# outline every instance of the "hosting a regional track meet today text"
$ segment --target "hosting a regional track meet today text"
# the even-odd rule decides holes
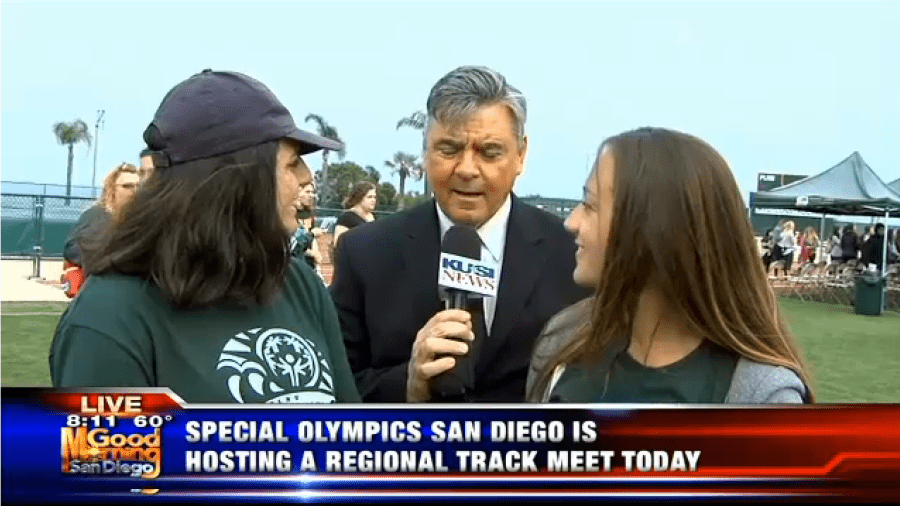
[[[303,421],[290,428],[280,421],[191,421],[186,424],[187,441],[192,443],[289,442],[310,443],[417,443],[427,439],[434,443],[562,443],[568,435],[574,442],[596,442],[598,435],[594,421],[573,421],[568,434],[562,421],[490,421],[486,431],[481,421],[433,421],[425,428],[419,421],[351,421],[347,420]],[[467,472],[538,472],[539,453],[544,453],[548,471],[577,472],[611,471],[614,456],[621,457],[625,471],[697,471],[701,451],[594,450],[560,451],[517,450],[495,451],[472,450],[434,451],[358,450],[327,450],[324,462],[318,460],[315,451],[305,450],[299,456],[301,472],[382,472],[447,472],[452,469]],[[186,467],[189,472],[226,472],[235,471],[288,472],[292,470],[293,455],[286,450],[274,452],[230,451],[195,451],[186,453]],[[265,458],[266,466],[259,466],[260,458]]]
[[[67,474],[129,474],[135,477],[154,478],[160,475],[163,447],[171,445],[173,437],[182,439],[184,471],[189,473],[390,472],[424,473],[429,472],[597,472],[617,470],[628,472],[696,472],[700,467],[701,450],[604,449],[599,445],[604,434],[595,420],[496,420],[435,419],[425,422],[418,420],[368,420],[328,419],[326,411],[316,420],[287,421],[268,419],[237,419],[190,419],[174,428],[174,416],[142,413],[142,395],[80,395],[80,413],[68,415],[62,431],[63,472]],[[559,449],[568,444],[591,444],[587,449]],[[126,418],[134,428],[123,431]],[[162,436],[167,427],[173,432]]]

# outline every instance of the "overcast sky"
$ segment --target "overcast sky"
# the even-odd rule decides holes
[[[347,160],[381,169],[384,179],[398,183],[383,165],[397,149],[419,154],[422,141],[415,131],[394,129],[398,119],[422,108],[435,80],[461,64],[481,64],[496,68],[524,93],[528,101],[529,156],[516,193],[579,199],[589,160],[604,137],[639,126],[659,126],[683,130],[707,140],[729,160],[746,200],[759,172],[816,174],[858,151],[885,183],[900,177],[900,2],[849,1],[843,2],[570,2],[556,1],[476,2],[317,2],[207,1],[57,2],[4,0],[0,6],[0,174],[3,180],[65,184],[66,148],[57,144],[51,130],[53,122],[82,118],[93,130],[98,108],[107,111],[99,139],[97,181],[120,161],[136,162],[143,132],[164,94],[176,83],[205,68],[242,71],[269,85],[301,124],[307,113],[318,113],[337,128],[347,145]],[[73,184],[90,185],[94,153],[83,146],[76,148]],[[322,158],[312,155],[307,161],[317,170]],[[422,191],[420,182],[407,187]]]

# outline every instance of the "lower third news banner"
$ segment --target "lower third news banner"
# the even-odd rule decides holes
[[[505,405],[407,406],[187,405],[167,389],[51,390],[4,388],[2,412],[2,501],[13,503],[63,502],[114,503],[162,502],[383,501],[387,502],[440,500],[473,501],[496,498],[590,500],[609,498],[665,499],[842,501],[846,500],[891,501],[900,495],[900,405],[765,407],[600,405],[550,406]]]

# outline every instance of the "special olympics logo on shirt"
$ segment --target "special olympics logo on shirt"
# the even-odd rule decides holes
[[[335,403],[333,383],[329,365],[313,342],[287,329],[275,328],[262,332],[259,328],[237,334],[226,343],[220,356],[217,369],[225,373],[228,390],[237,402],[300,403]]]

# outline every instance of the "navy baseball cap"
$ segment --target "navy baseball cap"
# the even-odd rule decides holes
[[[300,154],[307,154],[321,149],[338,150],[343,148],[343,143],[299,129],[289,112],[267,87],[255,79],[237,72],[215,71],[207,69],[176,85],[164,98],[143,136],[148,148],[153,151],[154,167],[161,168],[225,154],[271,141],[286,138],[296,140],[300,145]]]

